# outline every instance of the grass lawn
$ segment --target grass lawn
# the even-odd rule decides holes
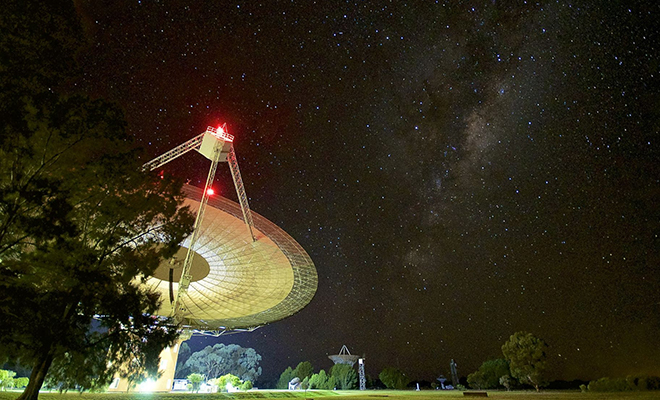
[[[341,397],[341,400],[434,400],[457,399],[474,399],[474,397],[468,397],[457,391],[391,391],[387,390],[377,391],[306,391],[281,391],[255,390],[250,392],[202,394],[180,393],[86,393],[80,394],[72,392],[65,394],[42,392],[38,398],[45,400],[207,400],[277,399],[292,399],[309,400],[327,397]],[[524,400],[528,399],[547,400],[646,400],[660,399],[660,393],[656,391],[646,392],[590,393],[582,393],[575,391],[544,391],[540,393],[530,392],[510,392],[488,391],[488,397],[500,400]],[[14,400],[19,396],[20,392],[0,392],[0,400]]]

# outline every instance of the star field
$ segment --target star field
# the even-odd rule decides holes
[[[449,360],[455,358],[461,376],[475,371],[484,360],[501,356],[500,346],[516,331],[530,331],[549,342],[553,378],[570,379],[660,372],[657,338],[660,333],[658,206],[660,200],[658,154],[659,5],[652,2],[535,2],[531,1],[325,2],[301,1],[187,3],[179,1],[138,1],[102,4],[81,0],[78,5],[90,44],[79,56],[86,76],[76,85],[119,102],[125,108],[130,131],[145,149],[145,162],[200,133],[208,126],[226,122],[233,136],[251,208],[282,227],[306,249],[318,267],[319,287],[314,301],[297,315],[252,332],[218,339],[252,347],[263,356],[264,381],[276,379],[285,367],[308,359],[318,369],[331,367],[327,357],[346,344],[354,354],[366,355],[367,373],[375,377],[386,366],[398,366],[414,379],[434,380],[439,374],[449,375]],[[208,167],[204,158],[190,155],[172,162],[170,171],[203,186]],[[229,172],[221,168],[216,183],[225,196],[235,199]]]

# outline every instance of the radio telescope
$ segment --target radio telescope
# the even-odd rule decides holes
[[[316,292],[318,280],[316,269],[310,257],[296,241],[275,224],[250,210],[233,147],[233,136],[227,133],[225,127],[208,127],[205,132],[147,163],[143,166],[143,170],[153,170],[194,149],[212,161],[204,190],[188,185],[183,188],[186,198],[184,204],[197,214],[192,234],[183,242],[177,254],[171,259],[163,262],[144,284],[162,294],[163,302],[158,314],[174,318],[184,329],[181,341],[188,339],[193,334],[218,335],[240,331],[249,331],[294,314],[309,303]],[[227,161],[240,203],[236,203],[210,191],[218,163]],[[161,355],[162,377],[150,387],[150,391],[170,391],[172,386],[180,341],[173,348],[165,349]],[[126,390],[126,383],[115,378],[110,390]]]
[[[190,238],[185,240],[173,260],[163,262],[145,284],[159,291],[164,300],[159,313],[163,315],[174,315],[182,326],[195,332],[215,335],[238,330],[251,330],[262,325],[282,319],[298,311],[311,301],[317,286],[317,275],[313,263],[302,247],[284,231],[262,216],[252,212],[254,242],[245,227],[240,205],[221,196],[213,195],[208,202],[203,221],[200,223],[191,266],[188,272],[191,276],[188,289],[182,294],[179,289],[184,262],[191,242]],[[184,189],[187,199],[184,203],[198,211],[203,193],[201,189],[186,185]],[[179,311],[177,315],[170,290],[179,293]],[[170,281],[170,270],[173,276]]]
[[[342,345],[339,354],[329,355],[328,358],[332,360],[334,364],[345,364],[353,366],[359,357],[356,355],[352,355],[348,349],[346,345]]]

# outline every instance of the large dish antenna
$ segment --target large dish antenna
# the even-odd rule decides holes
[[[191,331],[217,335],[238,330],[249,330],[294,314],[310,302],[317,288],[317,273],[311,258],[297,242],[276,225],[250,210],[233,146],[234,137],[224,127],[210,127],[203,133],[145,164],[143,170],[154,170],[192,150],[196,150],[211,161],[204,191],[186,184],[184,191],[187,197],[185,204],[198,212],[192,234],[183,242],[180,250],[173,259],[162,264],[145,283],[160,292],[166,300],[158,313],[165,316],[172,316],[183,328]],[[240,204],[209,192],[220,162],[228,162]]]

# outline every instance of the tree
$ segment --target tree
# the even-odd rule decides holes
[[[189,389],[193,392],[198,393],[201,387],[201,384],[204,380],[204,376],[200,374],[196,373],[194,373],[189,375],[188,376],[187,378],[190,383],[189,385]]]
[[[508,374],[499,378],[499,383],[506,388],[507,391],[510,391],[512,386],[515,384],[515,380],[509,375]]]
[[[521,383],[531,385],[538,391],[540,391],[540,387],[546,385],[546,367],[547,351],[548,345],[541,339],[536,337],[530,333],[524,332],[515,332],[501,348],[505,358],[509,363],[511,375]]]
[[[241,385],[241,380],[238,376],[231,374],[226,374],[216,379],[216,383],[220,391],[226,392],[228,390],[227,385],[231,383],[231,387],[236,388]]]
[[[354,389],[357,384],[357,374],[353,367],[349,365],[345,364],[335,364],[331,369],[331,375],[334,379],[338,387],[342,390],[347,390]]]
[[[660,377],[652,376],[635,376],[629,375],[625,378],[612,378],[606,377],[591,381],[588,385],[588,392],[612,392],[637,391],[660,390]],[[582,384],[581,388],[583,392],[586,391],[587,387],[582,388]]]
[[[294,375],[296,376],[302,381],[306,378],[310,377],[313,373],[313,368],[312,364],[308,361],[303,361],[305,362],[300,362],[294,370]]]
[[[325,370],[320,370],[319,373],[312,375],[309,380],[309,389],[333,389],[328,386],[328,377]]]
[[[14,387],[17,388],[24,388],[28,385],[29,381],[29,378],[25,377],[14,378]]]
[[[234,374],[244,381],[247,380],[256,381],[262,372],[262,368],[258,365],[262,358],[253,348],[244,348],[234,344],[226,345],[219,343],[212,346],[207,346],[203,349],[192,354],[185,363],[184,368],[192,372],[204,374],[207,378],[212,379],[228,373]]]
[[[179,379],[183,379],[187,377],[191,372],[185,365],[186,361],[188,360],[192,353],[187,341],[182,343],[179,349],[175,371],[175,378]]]
[[[379,375],[379,379],[385,384],[387,388],[392,389],[405,389],[407,385],[410,381],[404,372],[397,368],[393,367],[385,367]]]
[[[483,371],[479,370],[473,373],[468,375],[467,377],[467,381],[471,388],[476,389],[483,389],[487,388],[486,385]]]
[[[0,387],[4,391],[5,391],[14,387],[14,377],[16,374],[16,372],[9,370],[0,370]]]
[[[329,375],[326,385],[328,390],[333,390],[337,388],[337,387],[341,388],[336,376]]]
[[[509,366],[506,360],[500,359],[485,361],[475,373],[468,375],[467,379],[470,386],[479,389],[486,389],[497,388],[500,384],[500,379],[502,376],[509,375]]]
[[[99,390],[105,387],[106,383],[103,377],[107,362],[107,355],[101,351],[87,354],[79,353],[67,353],[53,361],[44,382],[47,387],[56,387],[61,392],[65,392],[82,388],[90,390]]]
[[[131,376],[157,375],[159,351],[173,343],[178,333],[171,320],[154,317],[162,301],[157,293],[140,283],[154,272],[162,260],[174,255],[179,244],[191,230],[193,219],[188,210],[180,207],[184,199],[180,182],[141,171],[141,163],[131,138],[127,133],[123,113],[113,104],[58,90],[76,70],[73,55],[80,44],[80,29],[73,4],[67,1],[26,2],[9,0],[0,16],[0,55],[0,164],[0,355],[32,366],[29,382],[19,400],[35,400],[49,371],[70,386],[105,385],[127,362],[139,362]]]
[[[247,380],[242,383],[239,385],[240,390],[247,391],[252,389],[253,387],[253,383],[249,380]]]
[[[141,285],[142,280],[153,273],[163,259],[172,256],[192,225],[192,219],[187,210],[178,209],[184,199],[178,182],[142,172],[135,152],[131,150],[119,111],[109,104],[78,98],[61,99],[52,115],[46,110],[31,112],[27,119],[34,122],[35,130],[19,149],[0,149],[1,167],[10,174],[0,174],[0,255],[2,262],[0,325],[2,350],[8,355],[33,365],[30,381],[21,399],[35,399],[53,361],[66,373],[79,378],[82,374],[98,376],[96,381],[107,383],[120,365],[137,360],[141,369],[156,375],[160,351],[174,342],[178,332],[172,321],[154,317],[162,302],[158,293]],[[97,364],[85,363],[89,371],[80,371],[81,360],[95,360]],[[109,366],[102,356],[109,356],[115,363]]]
[[[292,368],[289,366],[282,372],[276,386],[277,389],[288,389],[288,385],[291,380],[295,377],[295,375]]]

